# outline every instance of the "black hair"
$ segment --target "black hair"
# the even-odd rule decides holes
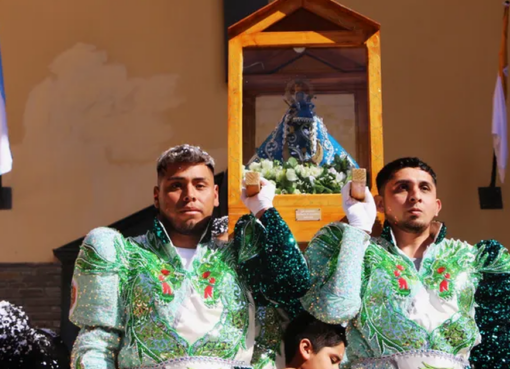
[[[436,174],[432,168],[427,164],[418,158],[414,157],[407,157],[403,158],[397,159],[385,165],[378,174],[376,180],[377,188],[380,195],[382,195],[384,186],[392,179],[395,173],[402,169],[407,168],[418,168],[428,173],[432,178],[435,185],[437,185],[437,178]]]
[[[168,164],[179,163],[199,164],[201,163],[205,164],[212,172],[214,174],[215,163],[213,158],[206,152],[199,147],[187,144],[183,144],[171,148],[161,154],[157,162],[157,169],[158,177],[161,177],[165,175]]]
[[[307,312],[301,312],[288,326],[284,334],[284,340],[286,364],[289,364],[294,358],[298,351],[301,340],[305,339],[309,339],[312,345],[313,352],[318,353],[323,347],[333,347],[338,345],[343,342],[346,346],[345,328],[339,325],[328,324],[320,321]]]

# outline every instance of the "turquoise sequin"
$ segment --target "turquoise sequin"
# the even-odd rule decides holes
[[[442,227],[425,254],[419,272],[411,260],[400,252],[393,243],[390,229],[387,224],[380,238],[373,238],[369,241],[361,232],[353,233],[350,226],[340,223],[333,223],[323,228],[312,241],[306,254],[311,269],[312,287],[307,295],[302,299],[304,307],[319,319],[333,323],[344,323],[349,320],[347,356],[352,364],[365,359],[374,359],[373,368],[386,367],[376,358],[419,350],[436,350],[466,359],[476,342],[479,328],[484,342],[472,351],[471,362],[477,368],[508,368],[509,335],[508,331],[510,279],[510,256],[506,249],[494,241],[484,241],[474,246],[457,240],[446,240],[446,227]],[[433,311],[420,310],[420,306],[434,300]],[[475,300],[480,306],[473,315]]]
[[[482,342],[472,350],[470,361],[473,367],[477,369],[508,369],[510,366],[510,274],[500,274],[484,273],[483,278],[478,287],[475,297],[475,301],[478,305],[475,316],[482,338]],[[504,247],[497,240],[484,240],[477,245],[485,247],[485,252],[488,257],[487,264],[494,261]]]
[[[237,223],[234,241],[235,247],[239,252],[240,267],[247,284],[253,287],[253,296],[258,305],[268,305],[270,300],[286,310],[291,318],[301,311],[301,307],[297,299],[305,294],[311,286],[310,276],[306,262],[290,230],[275,208],[271,208],[266,211],[258,222],[252,215],[243,216]],[[253,245],[257,245],[256,250]]]
[[[249,358],[255,332],[261,331],[255,338],[257,354],[249,364],[258,369],[263,363],[274,363],[277,345],[281,337],[278,315],[265,313],[269,321],[260,318],[256,323],[253,317],[253,305],[250,301],[251,294],[258,306],[266,306],[268,312],[292,304],[309,288],[309,276],[307,266],[290,231],[275,209],[269,209],[259,222],[251,215],[245,217],[236,225],[234,243],[223,242],[205,234],[198,246],[191,267],[186,270],[160,222],[155,220],[153,228],[145,235],[133,238],[125,238],[115,230],[104,228],[93,230],[85,239],[76,263],[70,317],[73,322],[82,328],[73,350],[73,368],[133,368],[171,362],[185,357],[208,358],[233,362],[239,357]],[[179,323],[188,310],[181,307],[187,303],[200,313],[201,324],[208,324],[203,333],[189,341],[179,329]],[[189,332],[189,326],[185,325],[183,329]],[[203,368],[209,364],[205,359]],[[258,323],[263,329],[255,328]]]

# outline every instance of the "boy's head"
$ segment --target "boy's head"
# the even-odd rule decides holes
[[[345,338],[345,328],[340,326],[327,324],[318,320],[308,313],[303,312],[288,325],[284,337],[286,364],[294,368],[311,369],[316,369],[337,368],[344,355],[346,339]]]

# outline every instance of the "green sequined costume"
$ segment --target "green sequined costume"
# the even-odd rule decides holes
[[[380,238],[370,238],[365,232],[342,223],[333,223],[321,229],[311,242],[305,254],[309,264],[313,287],[302,300],[304,308],[319,319],[331,323],[347,323],[347,355],[349,362],[344,365],[354,368],[394,369],[443,368],[459,369],[469,367],[468,358],[473,347],[480,342],[479,328],[475,319],[475,294],[481,280],[489,276],[503,276],[510,272],[510,256],[506,249],[494,241],[485,241],[473,246],[461,241],[445,239],[446,227],[441,226],[434,241],[426,250],[418,270],[415,263],[396,247],[390,227],[386,225]],[[476,314],[478,319],[488,315]],[[477,303],[482,297],[477,294]],[[489,304],[488,299],[483,299],[485,304]],[[478,354],[477,360],[482,360]]]
[[[475,313],[475,318],[482,337],[482,342],[473,349],[470,358],[470,362],[473,369],[508,369],[510,366],[510,274],[503,274],[483,273],[483,278],[478,287],[475,297],[475,303],[478,305]],[[488,257],[487,263],[492,263],[494,259],[498,257],[500,250],[503,246],[494,240],[483,240],[478,245],[483,246]]]
[[[86,236],[76,263],[72,286],[72,300],[70,318],[81,330],[73,349],[72,364],[75,369],[144,368],[169,368],[219,369],[240,367],[273,368],[280,347],[281,327],[280,308],[292,315],[288,302],[304,295],[310,284],[306,263],[289,229],[276,210],[272,208],[266,211],[259,221],[251,215],[244,216],[236,224],[234,242],[223,242],[207,236],[202,237],[190,266],[186,269],[160,222],[155,220],[154,227],[141,237],[127,238],[110,228],[97,228]]]

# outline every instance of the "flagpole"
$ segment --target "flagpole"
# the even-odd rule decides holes
[[[3,187],[2,180],[2,175],[11,171],[12,169],[12,155],[10,149],[8,137],[8,132],[6,120],[6,103],[4,85],[3,73],[1,60],[0,56],[0,210],[7,210],[12,209],[12,189],[9,187]]]
[[[510,1],[504,1],[503,27],[500,47],[499,52],[499,61],[495,92],[493,98],[493,104],[492,127],[491,131],[493,138],[493,158],[491,175],[491,179],[489,187],[478,187],[480,206],[481,209],[503,209],[501,188],[496,186],[497,173],[499,173],[501,183],[503,183],[505,174],[507,155],[507,114],[506,110],[507,94],[507,79],[508,69],[507,50],[508,24]]]
[[[488,187],[495,188],[496,186],[497,168],[497,159],[495,154],[493,150],[493,160],[492,169],[490,186]]]
[[[12,208],[12,188],[10,187],[3,187],[2,182],[2,177],[0,174],[0,210],[11,210]]]

